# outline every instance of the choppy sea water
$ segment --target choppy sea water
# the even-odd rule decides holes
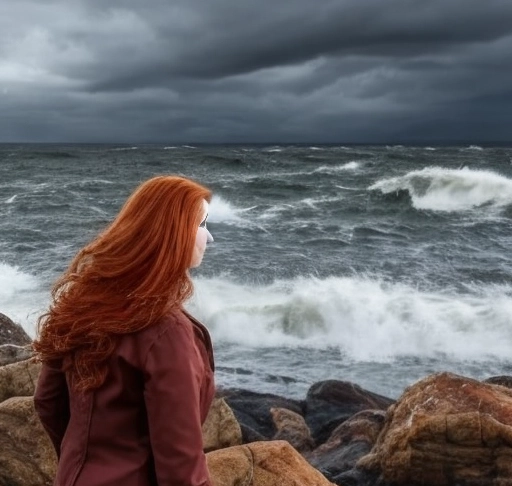
[[[216,350],[217,384],[301,398],[315,381],[332,378],[353,381],[370,390],[392,397],[398,396],[406,386],[429,373],[446,370],[477,378],[512,373],[512,148],[497,147],[309,146],[153,146],[0,145],[0,310],[21,324],[33,336],[35,319],[48,303],[50,286],[78,250],[111,221],[130,192],[144,179],[159,174],[178,174],[196,179],[212,188],[214,193],[208,226],[216,241],[209,247],[202,266],[193,272],[196,293],[188,308],[210,328]]]

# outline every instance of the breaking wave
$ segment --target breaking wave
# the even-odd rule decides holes
[[[388,283],[375,279],[353,277],[320,279],[303,277],[287,281],[278,281],[266,286],[242,285],[225,278],[199,278],[196,282],[196,293],[190,309],[209,326],[218,342],[227,342],[256,347],[304,347],[321,348],[338,347],[343,354],[355,360],[387,361],[402,356],[410,355],[428,357],[442,353],[458,359],[485,360],[490,356],[509,358],[512,335],[512,287],[491,287],[472,292],[466,295],[448,292],[424,292],[403,284]]]
[[[231,203],[226,200],[220,196],[214,195],[212,199],[209,211],[208,221],[215,223],[235,223],[243,221],[240,215],[246,209],[241,209],[236,207]]]
[[[468,210],[486,205],[497,207],[512,204],[512,180],[494,172],[471,170],[466,168],[459,170],[432,167],[410,172],[403,176],[383,179],[370,186],[368,190],[377,190],[385,194],[397,193],[401,191],[407,191],[411,198],[413,206],[417,209],[452,212]]]
[[[361,167],[361,163],[356,161],[352,161],[342,165],[330,166],[322,166],[312,171],[312,174],[317,173],[325,173],[330,174],[345,171],[356,170]]]
[[[32,338],[35,334],[35,322],[39,314],[46,304],[47,295],[40,288],[39,282],[35,276],[24,272],[17,267],[0,262],[0,312],[6,315],[15,322],[21,325]]]

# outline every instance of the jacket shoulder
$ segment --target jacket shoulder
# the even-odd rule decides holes
[[[196,319],[182,309],[177,309],[170,312],[161,318],[154,324],[131,336],[130,340],[136,340],[133,344],[133,348],[137,349],[139,354],[141,363],[145,362],[148,355],[154,347],[164,342],[189,343],[203,348],[205,353],[205,358],[213,371],[214,369],[213,349],[210,336],[206,327]]]

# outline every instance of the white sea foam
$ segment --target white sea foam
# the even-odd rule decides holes
[[[102,209],[92,205],[88,206],[88,209],[93,211],[102,216],[109,218],[110,214],[106,211]]]
[[[320,173],[331,174],[335,174],[339,172],[352,171],[359,169],[364,163],[357,161],[352,161],[344,164],[334,165],[324,165],[307,172],[303,170],[285,171],[268,172],[265,177],[271,180],[281,180],[285,178],[304,177],[304,175],[314,175]],[[243,176],[239,179],[249,182],[260,179],[260,175],[250,175],[246,176]]]
[[[253,347],[307,347],[324,349],[335,345],[346,356],[357,361],[388,361],[400,356],[437,356],[440,352],[457,359],[483,360],[492,357],[509,359],[512,339],[512,287],[490,288],[467,295],[445,292],[427,293],[402,284],[389,284],[374,279],[333,277],[328,279],[301,278],[291,281],[279,281],[267,286],[239,285],[225,278],[197,279],[196,294],[190,306],[192,312],[209,325],[217,342],[228,342]]]
[[[460,170],[432,167],[410,172],[403,176],[380,180],[368,188],[372,190],[379,190],[386,195],[401,190],[407,190],[411,197],[413,206],[418,209],[425,209],[439,211],[460,211],[467,210],[484,205],[490,205],[496,207],[512,204],[512,180],[491,171],[484,171],[470,170],[466,168]]]
[[[98,184],[103,184],[110,185],[114,184],[114,182],[109,180],[103,179],[92,179],[87,182]]]
[[[296,204],[299,206],[306,206],[312,208],[317,208],[317,205],[322,204],[336,202],[341,201],[339,200],[343,198],[343,196],[339,197],[321,196],[323,197],[311,198],[305,198],[301,200]]]
[[[267,209],[263,212],[258,214],[256,218],[252,218],[252,221],[256,220],[271,220],[277,218],[281,218],[283,213],[297,209],[305,206],[306,207],[314,209],[318,209],[318,206],[321,205],[340,201],[346,197],[346,196],[340,193],[340,195],[335,197],[327,196],[316,197],[314,198],[309,197],[296,201],[292,204],[288,203],[283,203],[274,205]],[[337,185],[335,186],[343,190],[357,191],[361,189],[340,186]],[[251,223],[251,221],[247,222],[243,224]],[[254,209],[252,208],[248,208],[247,210]]]
[[[34,325],[38,315],[46,305],[45,300],[47,297],[44,292],[40,288],[38,280],[35,276],[22,272],[19,268],[0,262],[0,312],[6,315],[14,321],[22,325],[27,333],[32,336],[34,335],[35,327]]]
[[[353,188],[340,185],[336,185],[335,187],[345,190],[355,191],[359,191],[361,189],[357,188]]]
[[[236,208],[235,206],[218,195],[214,195],[211,202],[209,210],[208,221],[215,223],[234,223],[242,221],[242,217],[239,215],[248,210],[244,209]]]
[[[361,163],[357,161],[352,161],[341,165],[329,166],[322,166],[312,171],[312,174],[317,173],[326,173],[330,174],[339,172],[355,170],[361,167]]]
[[[345,356],[356,361],[389,361],[401,356],[434,357],[440,353],[456,359],[468,360],[509,359],[512,339],[512,286],[491,286],[472,290],[466,294],[458,294],[452,291],[425,292],[407,285],[360,277],[334,277],[323,279],[301,277],[293,280],[277,281],[268,285],[241,284],[225,277],[204,278],[198,277],[195,281],[195,295],[189,306],[192,312],[208,325],[218,343],[227,342],[255,348],[264,347],[289,347],[323,349],[337,347]],[[33,337],[36,318],[46,306],[49,296],[47,290],[42,289],[37,278],[5,263],[0,263],[0,311],[22,325]]]
[[[63,187],[67,187],[71,186],[72,187],[74,186],[83,187],[91,185],[97,185],[101,184],[108,185],[113,185],[114,183],[115,182],[109,180],[103,179],[82,179],[78,181],[71,181],[67,183],[64,184]]]

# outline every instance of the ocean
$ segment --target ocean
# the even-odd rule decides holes
[[[144,180],[158,174],[178,174],[198,180],[214,190],[208,226],[215,240],[208,248],[202,266],[192,272],[196,293],[186,307],[210,328],[216,353],[216,378],[218,386],[242,388],[301,399],[314,382],[327,379],[349,380],[371,391],[394,398],[415,381],[436,371],[448,371],[479,379],[512,372],[512,148],[469,146],[456,147],[263,145],[185,146],[146,145],[130,146],[86,145],[0,145],[0,311],[20,323],[32,337],[36,318],[48,306],[51,286],[76,252],[110,222],[133,189]]]

